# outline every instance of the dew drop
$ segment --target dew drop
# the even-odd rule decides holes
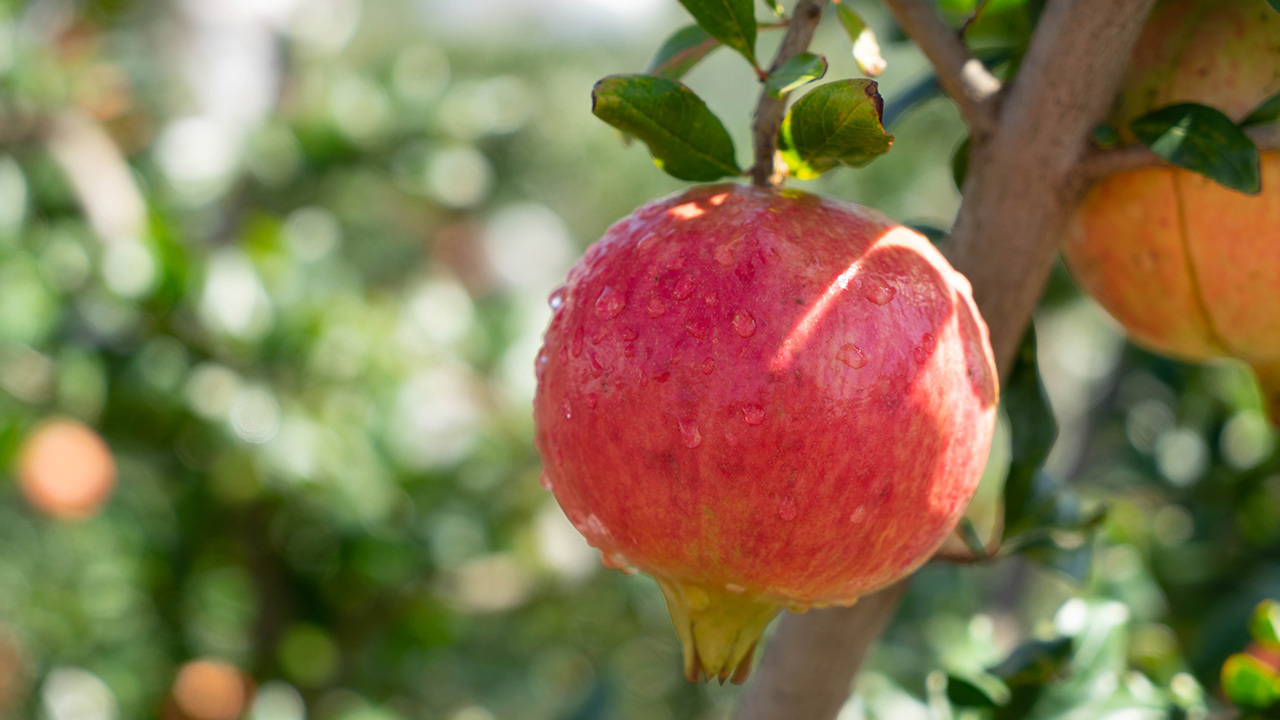
[[[748,338],[755,334],[756,328],[756,322],[751,313],[743,309],[739,309],[734,315],[732,322],[733,327],[737,334],[744,338]]]
[[[679,279],[672,290],[672,297],[677,300],[682,301],[688,299],[693,292],[695,284],[691,276],[686,274]]]
[[[734,273],[743,281],[749,281],[755,275],[755,267],[749,260],[739,264]]]
[[[597,345],[603,341],[607,337],[609,329],[607,325],[600,324],[595,327],[590,338],[591,343]]]
[[[572,342],[572,354],[574,358],[580,357],[583,351],[584,333],[584,328],[580,325],[576,330]]]
[[[592,376],[598,378],[603,374],[604,368],[597,356],[593,351],[590,355],[590,372]]]
[[[659,242],[660,237],[657,232],[649,231],[637,242],[637,248],[641,251],[647,251]]]
[[[584,398],[586,404],[589,409],[595,409],[598,404],[598,396],[594,393],[588,393]]]
[[[713,358],[707,357],[701,364],[702,374],[711,375],[715,368],[715,362]]]
[[[551,478],[546,472],[542,472],[539,479],[540,484],[545,490],[552,491],[554,488]]]
[[[602,291],[596,302],[595,307],[597,317],[604,319],[611,319],[618,316],[625,307],[626,303],[625,299],[622,294],[616,291],[610,286],[606,286]]]
[[[732,247],[728,244],[721,244],[714,249],[713,253],[713,257],[718,264],[727,267],[733,263],[734,255]]]
[[[867,365],[868,359],[865,353],[854,344],[850,343],[842,346],[837,353],[837,359],[846,365],[854,369],[860,369]]]
[[[541,379],[545,373],[549,360],[549,359],[545,346],[539,350],[535,364],[535,373],[537,378]]]
[[[704,339],[708,334],[710,327],[709,321],[704,318],[691,318],[686,323],[686,330],[691,336],[697,339]]]
[[[713,292],[707,294],[704,298],[704,303],[709,307],[714,307],[718,306],[718,299],[715,293]]]
[[[635,353],[635,347],[633,343],[628,343],[623,347],[623,352],[624,356],[629,358],[634,357]]]
[[[896,289],[882,280],[875,278],[870,278],[864,283],[863,290],[863,296],[876,305],[883,306],[892,301],[896,294]]]
[[[548,306],[554,311],[559,310],[563,305],[565,296],[567,292],[566,288],[563,284],[552,291],[548,298]]]
[[[741,594],[745,593],[746,589],[744,586],[733,583],[728,583],[724,586],[725,590],[733,594]]]
[[[933,334],[929,333],[925,333],[918,344],[913,349],[913,357],[918,364],[924,364],[933,353],[936,348],[936,340]]]
[[[646,310],[650,317],[657,318],[666,314],[668,308],[656,294],[648,300]]]
[[[854,510],[850,516],[850,522],[856,524],[860,523],[865,519],[867,512],[865,506],[860,506]]]
[[[795,499],[790,495],[785,495],[780,501],[778,507],[778,517],[785,521],[790,521],[795,519],[797,515],[797,508]]]
[[[755,404],[748,404],[743,406],[742,410],[745,422],[749,425],[754,426],[759,426],[764,422],[765,416],[765,411],[762,406]]]
[[[630,328],[623,328],[621,335],[626,342],[634,341],[638,336],[637,332]]]
[[[699,429],[695,421],[688,421],[682,420],[678,422],[679,429],[685,446],[689,448],[697,448],[702,442],[702,437]]]
[[[572,419],[572,406],[570,401],[567,396],[562,403],[562,411],[564,415],[565,419]]]
[[[557,354],[559,361],[562,365],[567,363],[569,358],[569,351],[567,346],[562,345],[559,349]]]

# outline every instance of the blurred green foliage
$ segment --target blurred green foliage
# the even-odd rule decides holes
[[[663,36],[688,21],[673,3],[436,2],[331,0],[261,2],[0,2],[0,505],[0,717],[57,719],[184,718],[178,670],[198,657],[233,664],[253,680],[246,715],[259,720],[727,718],[738,689],[687,685],[661,594],[649,579],[604,570],[540,486],[531,437],[532,360],[548,313],[545,298],[583,247],[642,200],[680,187],[590,114],[589,89],[599,76],[641,69]],[[841,720],[948,717],[1121,718],[1202,717],[1221,704],[1219,668],[1249,643],[1248,617],[1260,598],[1280,596],[1280,482],[1273,439],[1248,372],[1234,365],[1186,366],[1133,349],[1059,271],[1038,314],[1039,369],[1060,430],[1040,474],[1089,517],[1106,508],[1080,585],[1017,556],[975,566],[932,565],[922,572]],[[932,99],[897,120],[893,152],[868,168],[797,185],[874,205],[908,222],[946,228],[958,203],[948,159],[964,134],[953,107]],[[30,430],[51,417],[72,417],[100,431],[115,456],[119,486],[98,514],[80,522],[49,517],[24,498],[15,464]],[[716,52],[686,76],[744,149],[756,78],[738,56]],[[983,539],[998,533],[998,501],[1011,454],[1008,428],[1046,430],[1013,407],[969,519]],[[904,42],[885,42],[881,92],[889,102],[928,75],[920,54]],[[1018,3],[1000,3],[982,43],[1017,48],[1031,26]],[[859,75],[838,22],[824,23],[814,47],[830,59],[829,80]],[[882,7],[853,3],[882,39],[895,38]],[[1085,540],[1047,530],[1051,545],[1077,547]],[[955,1],[946,9],[961,18],[974,4]]]

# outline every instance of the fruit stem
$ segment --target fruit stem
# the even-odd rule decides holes
[[[756,645],[769,622],[781,611],[783,605],[744,592],[735,593],[728,590],[669,578],[657,578],[666,599],[673,623],[682,644],[685,676],[691,682],[716,677],[722,685],[727,679],[738,685],[748,677]]]
[[[1255,363],[1251,364],[1257,378],[1262,395],[1264,409],[1273,427],[1280,426],[1280,360],[1268,363]]]
[[[775,187],[780,184],[781,178],[775,171],[775,158],[778,134],[781,127],[786,105],[786,95],[774,98],[767,89],[763,89],[755,111],[753,130],[755,163],[751,171],[753,184],[762,187]],[[768,72],[760,76],[762,82],[786,62],[808,48],[818,24],[822,18],[827,0],[798,0],[788,24],[787,29]]]

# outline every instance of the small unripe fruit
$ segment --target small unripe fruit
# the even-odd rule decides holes
[[[1262,195],[1248,196],[1225,188],[1198,174],[1164,165],[1115,175],[1091,187],[1067,231],[1062,251],[1076,281],[1124,326],[1134,341],[1162,353],[1191,360],[1233,356],[1250,364],[1257,371],[1272,418],[1280,417],[1280,154],[1262,154]],[[1280,89],[1280,15],[1258,0],[1167,0],[1158,4],[1133,54],[1112,121],[1125,141],[1133,142],[1128,123],[1153,109],[1185,101],[1213,106],[1237,122]]]
[[[571,271],[566,285],[551,295],[554,313],[537,362],[536,439],[544,461],[544,480],[569,518],[612,567],[644,569],[661,585],[684,649],[686,676],[742,680],[763,628],[783,608],[848,604],[907,575],[927,560],[953,529],[974,492],[988,452],[996,412],[997,380],[985,326],[973,305],[968,284],[923,237],[866,208],[796,192],[723,185],[700,187],[649,203],[614,225]]]

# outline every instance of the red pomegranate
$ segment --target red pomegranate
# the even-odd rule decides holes
[[[612,567],[645,570],[661,585],[684,650],[685,676],[744,680],[760,633],[780,609],[849,603],[901,578],[925,562],[951,532],[974,491],[987,456],[996,412],[997,380],[985,326],[974,308],[968,284],[924,238],[871,210],[798,192],[720,185],[699,187],[649,203],[610,228],[571,271],[567,283],[550,297],[554,313],[537,361],[536,439],[545,464],[543,480],[574,524]]]
[[[1162,353],[1189,360],[1234,356],[1250,364],[1257,371],[1272,418],[1280,418],[1280,154],[1266,153],[1262,160],[1262,195],[1248,196],[1225,188],[1197,174],[1167,166],[1122,173],[1098,183],[1088,193],[1067,231],[1062,251],[1076,281],[1124,326],[1134,341]],[[1280,15],[1258,0],[1166,0],[1158,4],[1136,48],[1111,121],[1129,143],[1128,123],[1151,110],[1179,102],[1197,102],[1217,108],[1238,122],[1280,88]]]

